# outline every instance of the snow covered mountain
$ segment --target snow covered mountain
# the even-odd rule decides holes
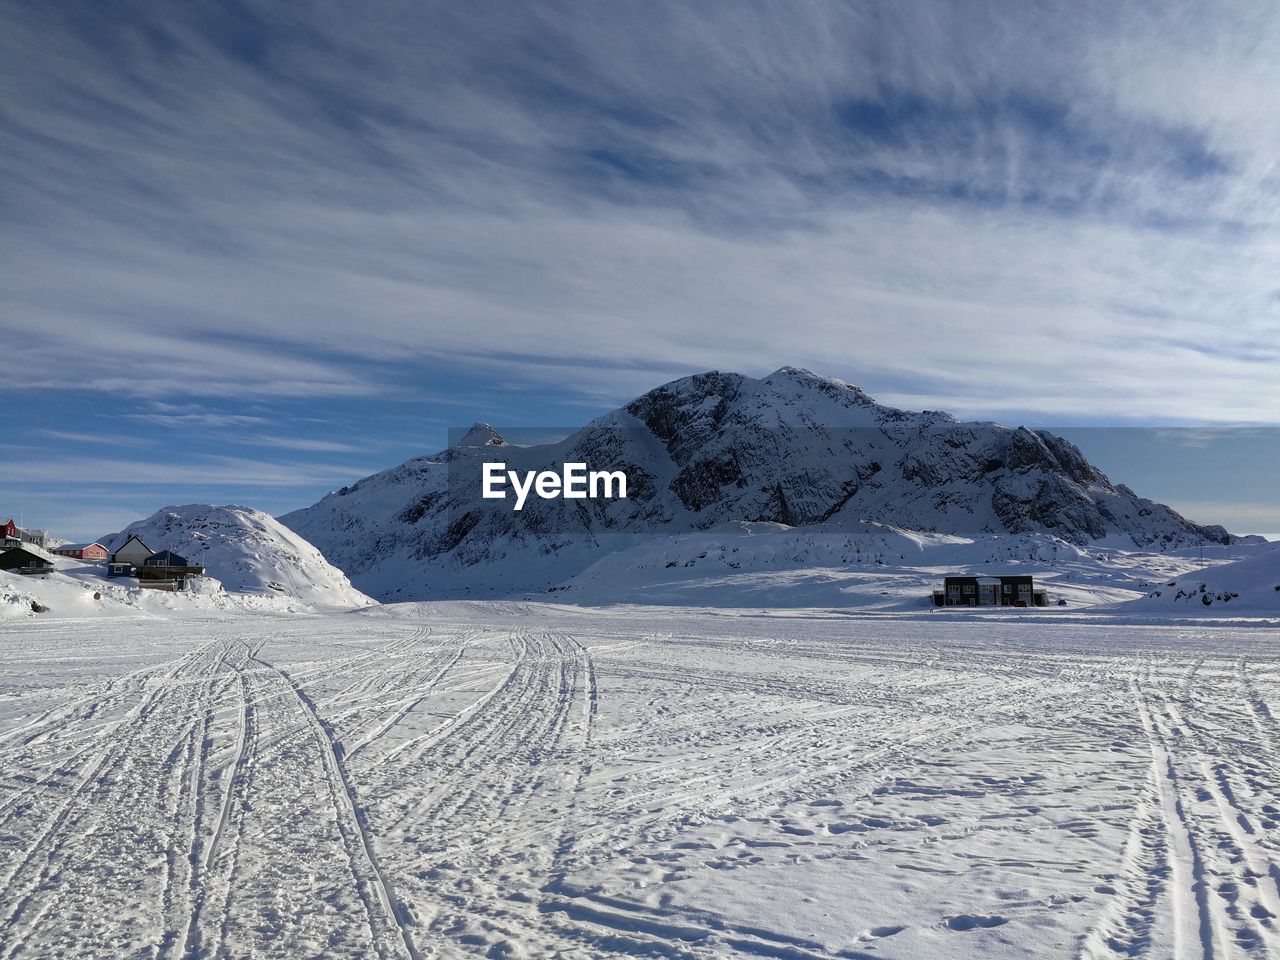
[[[153,550],[171,549],[196,565],[205,567],[207,575],[220,581],[226,590],[237,593],[290,596],[316,606],[339,607],[367,606],[374,601],[353,587],[347,576],[330,564],[315,547],[266,513],[248,507],[191,504],[165,507],[148,518],[129,525],[124,530],[100,539],[112,551],[131,535],[137,535]]]
[[[575,575],[605,555],[649,537],[708,530],[729,522],[769,522],[833,533],[861,531],[868,520],[900,529],[977,537],[996,534],[1039,534],[1080,546],[1101,541],[1155,550],[1231,541],[1223,527],[1199,525],[1107,478],[1073,445],[1050,433],[983,422],[962,422],[942,412],[908,412],[877,403],[857,387],[801,369],[785,367],[760,380],[718,371],[687,377],[654,389],[557,443],[534,446],[509,445],[489,426],[479,423],[456,445],[362,480],[280,519],[314,543],[360,587],[382,598],[496,595],[545,588]],[[564,462],[584,462],[591,469],[624,470],[630,483],[627,500],[530,500],[522,511],[481,496],[479,464],[500,459],[517,470],[558,470]]]

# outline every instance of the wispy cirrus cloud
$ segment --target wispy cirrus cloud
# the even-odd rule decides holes
[[[152,445],[154,441],[130,435],[105,433],[80,432],[61,430],[41,429],[34,432],[41,436],[79,444],[95,444],[136,448]]]
[[[883,401],[968,415],[1058,422],[1275,423],[1280,415],[1280,228],[1280,129],[1271,116],[1280,77],[1280,8],[1260,0],[1142,4],[1082,2],[857,5],[767,0],[586,4],[348,4],[102,5],[77,0],[0,9],[0,389],[40,428],[81,434],[82,414],[54,424],[49,411],[115,406],[140,431],[167,431],[176,458],[180,440],[253,445],[253,434],[293,438],[281,453],[339,459],[365,438],[291,429],[303,415],[359,409],[359,423],[389,423],[415,403],[448,423],[469,417],[563,423],[562,407],[595,413],[671,377],[710,367],[760,374],[790,362],[853,380]],[[190,400],[211,409],[178,413],[146,405]],[[407,427],[405,445],[434,447]]]
[[[57,389],[40,370],[72,368],[90,389],[155,396],[178,390],[212,396],[375,396],[390,380],[371,371],[426,362],[502,369],[534,384],[557,379],[545,356],[586,362],[562,388],[612,400],[665,374],[716,365],[761,372],[784,360],[811,364],[898,396],[929,396],[958,408],[1269,421],[1280,407],[1273,344],[1280,315],[1273,278],[1279,137],[1265,116],[1280,70],[1259,37],[1280,37],[1275,7],[1260,3],[1162,5],[1158,10],[1104,4],[895,4],[893,9],[765,3],[659,4],[586,16],[578,4],[372,7],[356,19],[342,4],[314,4],[303,19],[277,6],[165,9],[142,4],[111,18],[89,3],[9,10],[5,25],[5,209],[23,229],[5,242],[6,319],[23,362],[3,383]],[[591,364],[608,360],[637,373],[621,380]]]
[[[287,487],[348,482],[366,475],[372,470],[367,466],[314,463],[285,463],[269,460],[221,455],[200,454],[182,458],[181,462],[158,457],[149,459],[63,455],[6,462],[4,482],[18,487],[35,484],[37,490],[52,483],[64,485],[88,484],[97,487],[171,487],[177,485],[206,489],[219,487],[237,489]]]
[[[260,416],[209,412],[193,413],[167,413],[151,412],[123,414],[124,418],[140,422],[171,428],[211,427],[215,428],[257,426],[269,423],[270,419]]]
[[[289,451],[329,453],[356,453],[367,452],[368,448],[360,445],[324,439],[274,435],[249,435],[237,437],[238,443]]]

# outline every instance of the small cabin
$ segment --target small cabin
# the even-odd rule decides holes
[[[181,587],[188,579],[204,574],[204,567],[193,565],[184,557],[166,549],[146,558],[136,572],[142,586],[155,586],[159,583],[167,583]]]
[[[87,544],[65,544],[53,549],[53,553],[75,559],[98,562],[107,560],[110,552],[101,544],[96,542]]]
[[[106,574],[108,578],[129,577],[134,577],[136,572],[134,565],[126,562],[116,562],[112,561],[107,563],[106,568]]]
[[[54,558],[42,549],[32,544],[23,546],[9,549],[0,554],[0,569],[21,574],[44,574],[54,569]]]
[[[1047,605],[1047,590],[1035,588],[1033,577],[1028,575],[971,576],[945,576],[943,589],[932,592],[934,606],[1005,606],[1026,607]]]
[[[141,565],[155,553],[136,535],[130,535],[126,541],[114,551],[110,558],[113,563],[127,563],[136,567]]]

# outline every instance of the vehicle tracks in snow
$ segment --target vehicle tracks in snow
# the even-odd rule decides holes
[[[53,683],[1,737],[0,960],[57,955],[183,958],[331,955],[389,958],[490,956],[841,957],[979,956],[1033,940],[1047,957],[1251,960],[1278,954],[1280,826],[1276,658],[1257,634],[1231,634],[1230,649],[1192,631],[1161,647],[1152,631],[1016,645],[1006,625],[1002,649],[985,643],[989,625],[943,625],[964,641],[954,648],[913,624],[681,616],[679,631],[661,630],[655,615],[490,605],[408,608],[334,617],[191,623],[181,642],[144,623],[105,629],[151,632],[150,649],[174,651],[167,663],[125,670],[82,691]],[[787,890],[785,910],[772,905],[767,889]]]
[[[182,911],[191,883],[183,853],[189,841],[187,819],[198,817],[206,752],[205,721],[219,693],[225,643],[213,643],[180,659],[171,669],[150,676],[136,704],[110,732],[100,752],[74,751],[67,760],[66,775],[77,769],[74,780],[44,795],[48,803],[32,803],[12,809],[4,822],[5,832],[28,837],[5,880],[7,910],[0,927],[15,934],[5,937],[0,957],[37,956],[82,948],[93,940],[96,925],[114,919],[138,914],[146,901],[157,903],[162,914],[170,917]],[[134,949],[146,943],[140,933]],[[56,753],[56,740],[45,745]],[[57,923],[48,922],[56,910]]]
[[[1266,734],[1251,722],[1258,695],[1250,689],[1243,664],[1202,658],[1171,673],[1165,665],[1150,660],[1136,670],[1130,684],[1136,717],[1151,760],[1146,788],[1135,803],[1120,875],[1103,892],[1110,895],[1096,925],[1082,941],[1081,956],[1091,958],[1171,956],[1176,960],[1269,957],[1280,954],[1277,919],[1280,914],[1280,873],[1273,800],[1280,785],[1274,761],[1263,764],[1248,731]]]

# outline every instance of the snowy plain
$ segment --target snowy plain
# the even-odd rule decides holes
[[[1280,654],[1275,620],[1173,623],[1040,611],[878,613],[847,609],[580,607],[514,602],[439,602],[317,613],[201,607],[100,618],[0,621],[0,957],[840,957],[1262,957],[1280,955]]]

